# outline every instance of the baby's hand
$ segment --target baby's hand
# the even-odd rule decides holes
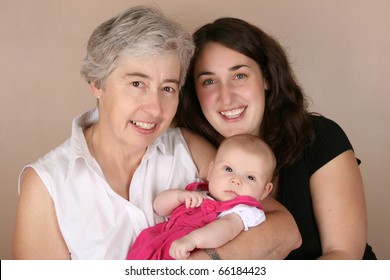
[[[193,251],[196,247],[195,241],[191,238],[189,236],[185,236],[172,242],[169,252],[170,256],[173,258],[178,260],[183,259],[187,259],[189,256],[191,251]]]
[[[199,192],[193,191],[189,191],[185,190],[179,194],[179,200],[181,203],[185,203],[186,208],[194,208],[199,207],[202,203],[204,198],[202,194]]]

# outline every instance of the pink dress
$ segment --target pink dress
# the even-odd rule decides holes
[[[187,209],[184,205],[177,207],[172,213],[168,221],[160,223],[152,227],[146,229],[142,231],[129,251],[127,258],[129,260],[170,260],[174,259],[169,254],[169,250],[172,242],[186,235],[196,229],[202,227],[215,220],[220,213],[233,207],[239,204],[244,204],[250,206],[256,207],[262,210],[262,206],[258,201],[251,197],[247,196],[241,196],[228,201],[217,201],[206,198],[203,202],[200,207]],[[203,183],[192,183],[185,188],[188,190],[200,189],[207,190],[207,184]]]

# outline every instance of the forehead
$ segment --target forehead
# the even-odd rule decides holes
[[[217,159],[229,158],[233,160],[234,159],[238,161],[241,159],[248,162],[256,163],[262,165],[268,164],[272,166],[274,163],[274,157],[271,149],[267,147],[264,143],[258,142],[254,142],[245,138],[241,139],[234,138],[236,139],[230,139],[227,141],[223,142],[218,150]]]
[[[206,67],[212,69],[221,67],[229,69],[232,68],[232,69],[237,65],[247,65],[250,67],[256,67],[257,63],[249,57],[243,54],[225,46],[215,42],[207,43],[199,53],[195,63],[195,70],[203,70],[198,68]]]
[[[123,55],[118,58],[114,66],[114,68],[110,76],[115,75],[119,75],[121,76],[126,75],[129,73],[137,73],[146,77],[156,77],[154,76],[162,77],[165,79],[178,80],[180,79],[181,67],[180,61],[177,55],[170,53],[165,54],[156,55],[146,58],[138,57],[130,55]]]
[[[262,158],[255,154],[251,153],[246,150],[238,149],[230,149],[227,147],[217,158],[215,162],[216,166],[228,166],[232,168],[235,172],[244,174],[248,174],[259,176],[267,172],[268,168],[264,167],[269,163]]]

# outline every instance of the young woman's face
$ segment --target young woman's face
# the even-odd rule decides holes
[[[203,49],[199,55],[195,64],[194,73],[195,86],[198,98],[204,115],[211,125],[223,136],[227,137],[238,134],[248,134],[259,135],[259,132],[264,114],[265,100],[265,91],[268,86],[257,63],[250,58],[240,53],[226,47],[218,43],[210,42]]]
[[[95,96],[101,96],[99,100],[99,126],[103,128],[106,134],[110,136],[113,141],[126,147],[131,147],[137,149],[142,149],[148,146],[168,128],[176,112],[178,104],[180,72],[181,67],[177,55],[166,54],[168,55],[154,56],[146,60],[141,60],[131,56],[127,56],[120,58],[117,66],[113,72],[109,75],[104,84],[104,88],[94,89]]]

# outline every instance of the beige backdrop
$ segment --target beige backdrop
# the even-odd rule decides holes
[[[358,156],[363,162],[361,166],[364,178],[369,220],[369,240],[380,259],[390,259],[390,244],[387,239],[390,234],[389,216],[390,212],[390,115],[388,111],[390,103],[390,0],[333,0],[323,1],[301,0],[292,1],[286,0],[221,0],[217,1],[203,0],[182,1],[178,0],[156,0],[160,7],[168,14],[178,19],[192,31],[197,27],[220,16],[240,17],[258,25],[278,38],[287,49],[297,75],[313,102],[312,109],[337,121],[347,132]],[[17,197],[17,177],[24,164],[31,162],[61,143],[69,136],[72,118],[96,104],[79,74],[79,66],[84,55],[87,39],[94,28],[103,21],[129,6],[154,1],[86,0],[16,0],[12,1],[0,0],[0,177],[1,217],[0,259],[11,259],[11,243]]]

